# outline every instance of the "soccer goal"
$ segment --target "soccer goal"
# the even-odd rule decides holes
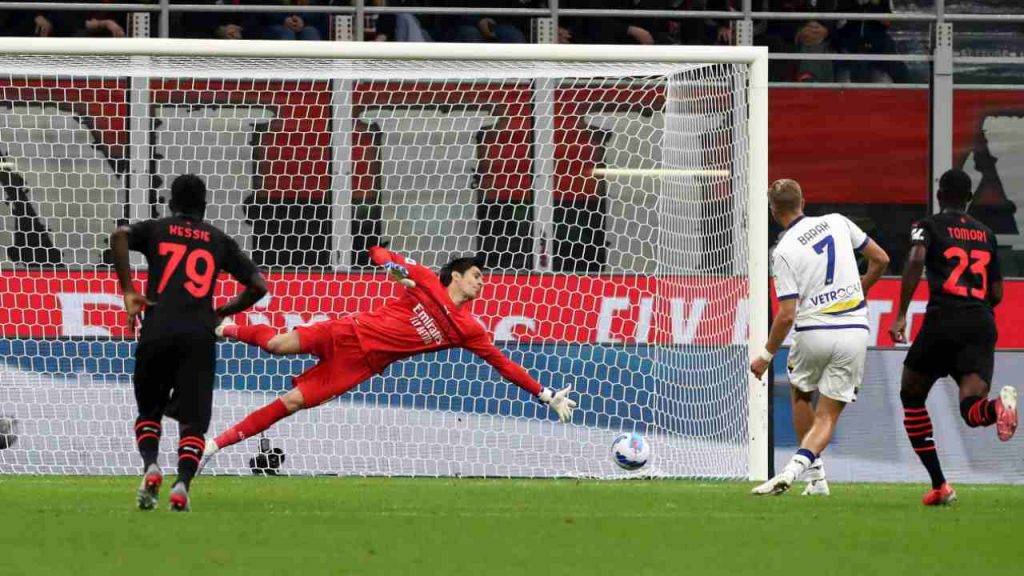
[[[581,405],[571,425],[559,425],[552,414],[469,353],[453,350],[407,360],[341,398],[278,424],[265,440],[286,458],[255,458],[261,445],[255,437],[219,455],[208,473],[247,474],[256,466],[284,474],[570,477],[617,478],[634,474],[671,477],[765,478],[768,470],[768,387],[748,376],[748,360],[767,335],[767,57],[764,48],[582,46],[1,38],[0,43],[0,223],[0,433],[0,473],[137,474],[139,466],[133,440],[132,335],[126,328],[106,243],[116,224],[161,216],[172,176],[192,171],[206,179],[210,192],[207,218],[240,241],[269,278],[270,294],[237,322],[269,324],[284,330],[303,323],[373,309],[398,290],[366,259],[366,248],[380,243],[436,269],[452,257],[478,254],[488,266],[487,287],[472,309],[506,352],[547,386],[574,385]],[[282,392],[311,358],[273,358],[240,343],[220,344],[211,435]],[[645,433],[654,450],[651,462],[635,474],[619,470],[608,455],[611,441],[624,430]],[[162,463],[171,463],[177,428],[165,426]]]

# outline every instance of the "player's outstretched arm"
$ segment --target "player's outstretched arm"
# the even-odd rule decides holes
[[[862,289],[865,297],[872,286],[881,278],[888,266],[890,261],[888,254],[875,242],[869,238],[862,252],[868,263],[868,268],[865,274],[861,278]]]
[[[561,422],[566,423],[571,421],[573,411],[577,406],[577,402],[568,396],[572,391],[572,386],[567,386],[557,391],[551,388],[544,387],[529,375],[525,369],[505,356],[485,334],[466,343],[465,347],[483,359],[493,367],[506,379],[532,394],[540,402],[549,406],[558,416]]]
[[[129,237],[131,229],[127,227],[117,227],[110,236],[110,244],[113,257],[115,270],[123,296],[125,310],[128,315],[128,330],[134,330],[136,319],[146,305],[153,305],[142,295],[136,291],[131,280],[131,273],[129,255],[130,244]]]
[[[371,260],[377,265],[384,267],[394,281],[408,288],[413,288],[417,285],[414,276],[422,273],[423,269],[430,273],[425,267],[419,265],[414,261],[408,259],[397,253],[388,250],[380,246],[374,246],[369,249],[369,253]]]
[[[906,314],[923,272],[928,248],[921,244],[916,244],[911,247],[902,275],[901,282],[900,301],[897,315],[889,329],[889,333],[894,342],[901,343],[907,342],[906,325]]]

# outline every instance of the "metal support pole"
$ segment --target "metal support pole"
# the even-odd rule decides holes
[[[169,0],[160,0],[159,29],[159,36],[162,38],[170,38],[170,26],[169,19],[170,17]]]
[[[353,245],[352,228],[354,213],[352,202],[352,147],[353,123],[352,96],[354,88],[354,80],[332,80],[332,112],[331,149],[332,153],[331,182],[332,265],[335,270],[348,270],[352,264],[352,249]]]
[[[552,270],[554,250],[554,197],[553,190],[555,182],[554,173],[554,94],[559,79],[547,78],[539,78],[534,81],[533,116],[534,127],[533,192],[534,207],[533,214],[533,271],[538,272],[548,272]]]
[[[365,18],[366,14],[365,9],[365,0],[354,0],[355,14],[354,31],[355,41],[360,42],[364,40],[365,32]]]
[[[938,181],[942,174],[952,166],[953,120],[953,23],[944,22],[936,25],[935,34],[935,46],[930,98],[931,110],[931,173],[929,199],[930,204],[938,187]],[[934,212],[938,210],[938,203],[932,203]]]
[[[735,45],[742,46],[753,46],[754,24],[752,17],[752,0],[743,0],[742,7],[743,19],[735,22]]]

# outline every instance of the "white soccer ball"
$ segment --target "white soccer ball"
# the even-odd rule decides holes
[[[616,437],[612,444],[611,454],[614,462],[620,467],[627,470],[636,470],[644,466],[650,460],[651,454],[651,450],[650,445],[642,435],[634,432],[635,433],[623,433]]]

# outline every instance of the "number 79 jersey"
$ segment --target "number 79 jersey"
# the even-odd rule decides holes
[[[988,300],[990,283],[1002,279],[997,253],[997,240],[991,229],[965,213],[957,211],[944,211],[913,223],[911,234],[911,245],[924,245],[927,249],[925,262],[929,291],[928,309],[942,308],[951,309],[992,308]]]
[[[820,217],[803,216],[792,222],[780,239],[773,252],[772,266],[778,300],[798,299],[795,331],[821,329],[868,328],[865,300],[854,250],[861,250],[868,243],[868,236],[855,224],[840,214],[830,214]]]
[[[148,268],[145,295],[155,304],[145,311],[139,341],[169,335],[212,331],[217,321],[213,306],[215,287],[220,271],[225,271],[241,282],[247,283],[257,271],[255,265],[242,251],[236,242],[220,230],[205,221],[176,216],[134,223],[129,229],[129,248],[144,254]]]

